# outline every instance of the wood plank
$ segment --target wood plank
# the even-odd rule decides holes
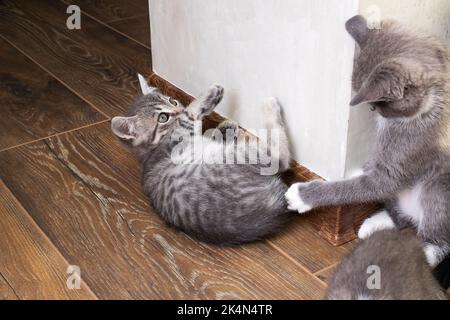
[[[15,293],[13,289],[7,282],[4,277],[0,274],[0,300],[17,300],[19,299],[17,295]]]
[[[310,272],[314,273],[320,270],[328,267],[340,261],[345,255],[349,253],[349,245],[345,245],[338,247],[334,247],[327,241],[320,236],[311,221],[311,217],[307,216],[298,216],[295,221],[279,234],[270,239],[270,242],[281,251],[285,251],[292,258],[302,265],[306,267]]]
[[[320,298],[325,287],[318,279],[295,264],[264,242],[237,248],[220,248],[203,244],[193,240],[182,233],[168,228],[153,212],[141,191],[139,165],[131,154],[111,135],[109,125],[105,123],[55,137],[47,140],[0,153],[0,176],[56,246],[71,263],[80,265],[85,281],[100,298],[181,298],[198,299],[202,298],[287,299],[309,299]]]
[[[335,264],[331,266],[316,273],[316,275],[319,279],[325,283],[329,283],[328,282],[336,270],[338,264]]]
[[[1,63],[0,68],[0,116],[0,150],[39,139],[65,131],[97,122],[108,118],[98,112],[27,58],[1,38],[0,41],[0,59]]]
[[[131,1],[121,0],[73,0],[69,1],[64,1],[67,5],[72,4],[78,5],[81,10],[93,16],[106,23],[119,20],[127,19],[133,17],[147,15],[148,17],[148,1],[144,0],[135,0]]]
[[[84,15],[81,20],[81,30],[67,30],[66,25],[67,14],[65,14],[66,6],[63,2],[49,0],[35,1],[18,0],[14,1],[7,0],[0,2],[0,35],[54,76],[65,84],[87,101],[111,117],[124,112],[138,93],[139,89],[136,72],[144,73],[151,70],[151,57],[150,50]]]
[[[149,0],[137,0],[132,3],[136,6],[137,6],[140,12],[149,12]]]
[[[108,25],[132,38],[148,48],[151,48],[150,35],[150,31],[149,16],[143,16],[141,17],[136,17],[109,23]]]
[[[21,299],[94,299],[95,297],[87,286],[82,281],[80,289],[68,289],[66,284],[67,278],[66,272],[69,265],[38,227],[1,181],[0,182],[0,232],[1,236],[0,247],[0,272],[14,290],[15,294]]]

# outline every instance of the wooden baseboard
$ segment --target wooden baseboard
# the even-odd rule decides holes
[[[361,204],[359,205],[350,205],[317,209],[314,214],[311,214],[311,220],[320,235],[334,246],[339,246],[355,239],[356,233],[364,218],[373,213],[380,207],[376,204]],[[161,77],[154,73],[147,76],[148,80],[151,85],[160,89],[163,93],[176,99],[183,103],[184,105],[188,105],[194,98]],[[285,174],[285,179],[288,184],[296,182],[305,182],[320,179],[322,178],[299,164],[293,161],[291,170]],[[214,113],[206,117],[204,125],[205,129],[212,128],[216,126],[226,118]]]

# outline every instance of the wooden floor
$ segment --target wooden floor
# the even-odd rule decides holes
[[[110,117],[123,114],[138,91],[136,72],[149,73],[151,65],[147,0],[132,1],[118,0],[70,0],[82,9],[81,30],[66,29],[67,2],[52,0],[33,1],[25,0],[1,0],[0,7],[0,299],[280,299],[320,299],[324,293],[326,280],[332,268],[350,249],[351,245],[335,248],[319,237],[307,218],[299,216],[285,231],[270,240],[237,248],[220,248],[203,244],[164,226],[150,207],[140,187],[139,165],[134,158],[110,132]],[[80,289],[67,289],[68,265],[80,266],[82,280]]]

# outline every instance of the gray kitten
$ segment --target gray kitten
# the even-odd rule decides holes
[[[377,122],[378,126],[377,141],[371,160],[365,164],[363,172],[360,176],[340,182],[322,182],[318,181],[293,185],[286,194],[290,209],[296,210],[302,213],[316,207],[378,201],[384,202],[386,210],[365,221],[359,233],[360,238],[365,238],[376,230],[388,228],[413,226],[417,228],[418,235],[426,243],[425,252],[430,265],[435,266],[450,252],[450,83],[449,73],[450,61],[447,50],[432,38],[409,32],[393,21],[384,21],[379,29],[369,29],[363,16],[356,16],[348,21],[346,25],[348,31],[358,43],[360,51],[355,60],[353,75],[353,88],[357,92],[351,103],[353,106],[368,102],[378,114]]]
[[[179,102],[160,93],[157,89],[149,87],[140,75],[141,86],[144,94],[135,101],[126,117],[115,117],[112,121],[112,131],[120,138],[128,141],[143,163],[143,187],[153,206],[164,221],[192,236],[206,242],[223,245],[232,245],[255,241],[273,233],[286,223],[290,214],[284,197],[287,187],[277,173],[288,169],[290,156],[279,104],[275,99],[268,99],[263,108],[267,129],[278,130],[280,138],[271,142],[269,152],[274,155],[279,169],[274,175],[263,175],[260,170],[265,166],[258,161],[251,165],[249,160],[249,150],[255,146],[250,146],[238,131],[238,126],[233,122],[225,121],[209,135],[203,136],[195,133],[196,127],[206,115],[210,114],[222,99],[224,89],[219,86],[213,86],[206,93],[186,107]],[[211,158],[231,155],[232,164],[211,164]],[[195,142],[203,143],[200,161],[194,157],[193,149],[188,147]],[[246,164],[238,164],[236,158],[246,158]],[[233,138],[226,140],[216,139],[223,134]]]
[[[380,231],[375,233],[367,239],[358,244],[354,251],[345,258],[340,264],[329,282],[325,299],[334,300],[447,300],[448,296],[440,286],[427,263],[423,250],[423,245],[414,234],[395,231]]]

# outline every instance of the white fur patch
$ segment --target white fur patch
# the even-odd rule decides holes
[[[398,203],[402,216],[406,217],[413,223],[417,226],[420,226],[423,216],[423,211],[420,200],[422,190],[422,186],[419,184],[412,189],[403,191],[398,198]]]
[[[445,254],[444,254],[442,249],[438,246],[431,244],[427,244],[424,248],[424,250],[428,264],[433,268],[437,266],[443,259]]]
[[[377,213],[371,217],[365,220],[358,232],[359,239],[366,239],[376,232],[383,230],[394,229],[395,225],[392,219],[389,215],[387,211],[384,210]]]
[[[417,116],[427,113],[432,110],[435,106],[436,102],[436,94],[434,89],[432,89],[432,90],[424,100],[422,105],[422,109],[421,110]]]
[[[304,213],[311,210],[312,208],[311,206],[306,204],[302,199],[298,190],[300,185],[305,185],[308,183],[296,183],[291,186],[285,194],[285,197],[288,203],[288,209],[290,210],[297,211],[300,213]]]

